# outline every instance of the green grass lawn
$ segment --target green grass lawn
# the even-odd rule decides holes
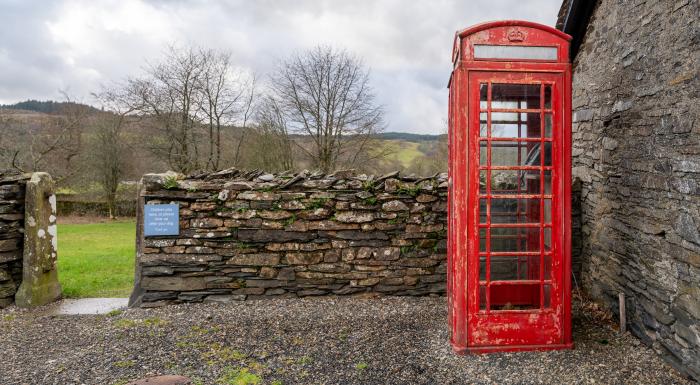
[[[59,280],[62,286],[64,297],[73,298],[96,297],[128,297],[132,289],[134,273],[135,245],[135,221],[115,221],[106,223],[84,224],[58,224],[58,243],[59,247],[58,268]]]

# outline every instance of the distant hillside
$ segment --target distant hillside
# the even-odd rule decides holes
[[[400,132],[384,132],[376,135],[375,138],[380,140],[397,141],[401,141],[417,143],[437,141],[444,137],[446,135],[419,134]],[[306,134],[292,133],[291,132],[290,137],[294,139],[303,139],[310,136]]]
[[[75,105],[84,106],[96,111],[98,110],[91,106],[83,104],[70,102],[43,101],[33,100],[26,100],[28,101],[19,102],[14,104],[0,105],[0,109],[9,109],[31,111],[50,114],[59,112],[66,107]]]
[[[439,140],[442,135],[418,134],[399,132],[386,132],[378,135],[378,139],[391,140],[401,140],[411,142],[416,142],[435,141]]]

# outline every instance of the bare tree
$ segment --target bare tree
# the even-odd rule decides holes
[[[224,129],[242,125],[241,135],[235,148],[234,163],[239,162],[241,142],[251,114],[255,92],[255,79],[241,70],[234,69],[228,53],[189,47],[184,49],[170,46],[163,60],[147,67],[145,76],[129,79],[124,87],[127,105],[151,122],[152,128],[161,134],[150,136],[150,148],[174,170],[185,173],[204,167],[210,170],[222,169],[222,157],[225,152],[222,137]]]
[[[257,111],[256,117],[257,123],[251,130],[251,137],[247,146],[250,150],[248,158],[250,167],[262,169],[270,171],[280,171],[294,169],[294,162],[292,148],[293,142],[289,135],[288,128],[284,117],[280,107],[274,99],[268,97],[263,100]]]
[[[314,165],[326,173],[333,170],[341,163],[350,167],[358,162],[358,155],[365,150],[372,136],[383,129],[383,108],[375,104],[375,97],[369,83],[369,73],[360,59],[342,50],[338,50],[331,47],[317,47],[311,50],[295,55],[279,64],[277,72],[271,77],[272,96],[280,107],[283,116],[291,132],[311,136],[313,147],[298,146],[312,161]]]
[[[114,219],[116,215],[116,208],[117,192],[125,171],[126,159],[128,153],[123,134],[127,117],[125,113],[111,114],[113,113],[104,113],[96,119],[94,138],[94,144],[92,156],[93,172],[96,174],[98,182],[102,188],[104,198],[108,208],[109,218]]]
[[[198,51],[191,48],[181,50],[171,45],[162,62],[146,67],[146,76],[139,78],[132,78],[127,81],[123,100],[127,103],[128,108],[150,118],[155,128],[163,133],[152,138],[150,145],[155,154],[165,160],[173,170],[185,173],[195,170],[200,166],[198,148],[198,130],[201,126],[201,110],[202,100],[201,83],[206,67],[206,58]]]
[[[238,164],[240,160],[240,152],[252,108],[255,92],[255,77],[247,74],[242,71],[233,71],[230,61],[230,54],[209,50],[200,52],[204,59],[205,68],[200,81],[200,87],[202,94],[200,109],[203,113],[208,131],[208,157],[205,166],[212,171],[219,170],[223,153],[222,144],[222,129],[226,126],[232,126],[238,124],[240,133],[234,155],[234,164]]]
[[[107,204],[110,219],[114,219],[117,214],[116,210],[117,192],[125,174],[128,162],[130,147],[127,142],[125,132],[129,121],[134,119],[130,115],[134,110],[125,100],[126,94],[113,90],[106,89],[99,94],[92,95],[102,103],[103,112],[95,115],[93,122],[92,143],[90,157],[93,175],[102,189],[104,199]]]

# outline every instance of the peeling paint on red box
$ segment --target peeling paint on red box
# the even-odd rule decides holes
[[[524,21],[502,21],[477,25],[456,33],[453,55],[454,69],[450,78],[449,127],[449,160],[448,303],[452,345],[456,352],[476,352],[537,350],[571,348],[570,250],[571,144],[571,67],[568,61],[570,36],[549,27]]]

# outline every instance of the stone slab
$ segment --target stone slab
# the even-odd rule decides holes
[[[128,304],[128,298],[86,298],[82,299],[65,299],[50,307],[50,314],[61,315],[79,315],[102,314],[106,314],[112,311],[125,308]]]
[[[173,375],[165,375],[163,376],[157,376],[145,378],[130,382],[126,385],[189,385],[193,384],[192,380],[188,378],[183,376]]]

